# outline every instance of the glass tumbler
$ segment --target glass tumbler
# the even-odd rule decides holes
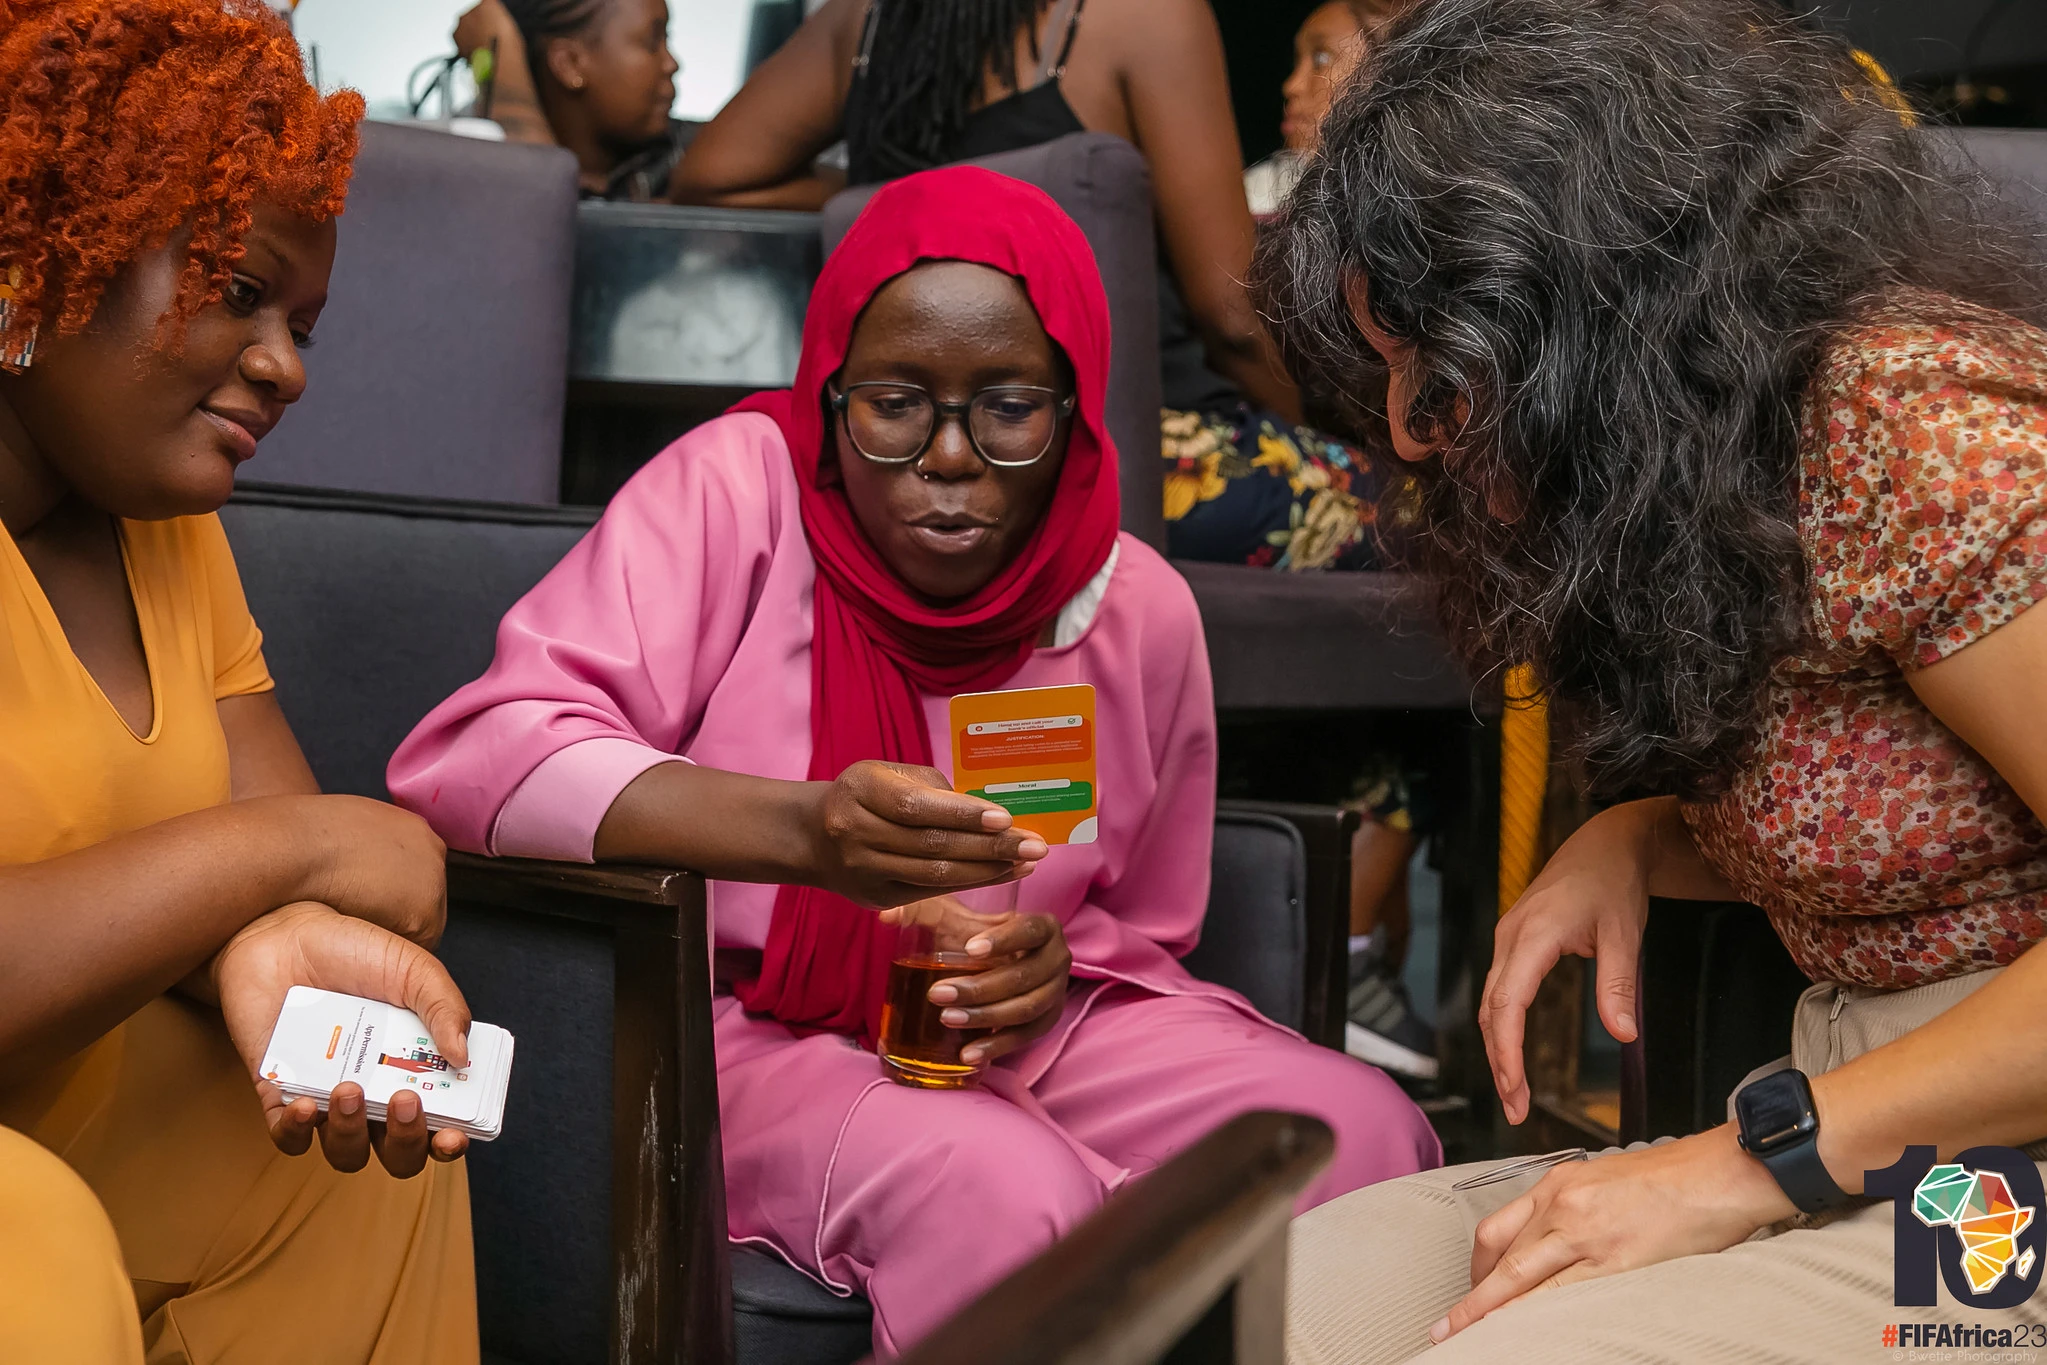
[[[1003,959],[971,956],[964,950],[967,940],[1016,911],[1016,883],[931,898],[902,907],[884,1000],[878,1049],[886,1074],[899,1084],[926,1089],[961,1089],[975,1086],[986,1063],[962,1061],[961,1050],[988,1030],[955,1028],[942,1022],[943,1006],[930,1002],[927,992],[941,980],[973,975],[998,964]]]

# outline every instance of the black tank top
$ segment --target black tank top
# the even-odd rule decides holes
[[[974,110],[937,164],[976,159],[1039,145],[1086,129],[1063,94],[1060,82],[1085,0],[1077,0],[1056,58],[1036,84]],[[1210,367],[1177,282],[1161,250],[1158,269],[1159,333],[1163,400],[1168,407],[1192,410],[1227,408],[1243,400],[1240,391]],[[867,98],[866,72],[871,43],[882,0],[873,0],[868,13],[842,124],[848,122],[856,103]],[[888,178],[874,166],[856,161],[848,165],[849,184],[867,184]]]

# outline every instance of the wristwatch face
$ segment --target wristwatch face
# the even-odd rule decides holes
[[[1752,1084],[1739,1093],[1736,1100],[1736,1109],[1744,1144],[1752,1153],[1766,1154],[1798,1141],[1817,1130],[1817,1118],[1812,1105],[1810,1089],[1802,1073],[1791,1071],[1777,1073]]]

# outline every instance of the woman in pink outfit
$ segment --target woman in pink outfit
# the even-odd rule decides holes
[[[894,1354],[1094,1210],[1110,1192],[1242,1111],[1279,1108],[1321,1116],[1337,1133],[1336,1157],[1301,1206],[1438,1163],[1439,1144],[1419,1112],[1382,1073],[1268,1023],[1232,992],[1193,979],[1176,960],[1196,942],[1205,908],[1214,804],[1214,720],[1204,641],[1189,589],[1152,549],[1116,531],[1115,459],[1102,425],[1109,322],[1098,273],[1080,231],[1038,190],[979,169],[948,169],[911,177],[879,192],[818,280],[794,390],[761,397],[683,437],[621,491],[596,529],[502,622],[494,665],[428,717],[392,759],[390,789],[455,846],[490,854],[689,865],[710,876],[720,987],[714,1011],[732,1238],[769,1247],[834,1290],[873,1300],[877,1350]],[[1076,684],[1097,688],[1098,838],[1049,850],[998,807],[951,791],[945,708],[955,692]],[[980,937],[1007,966],[932,988],[952,1025],[994,1030],[969,1050],[991,1061],[980,1089],[930,1092],[891,1084],[871,1049],[890,938],[874,908],[1019,879],[1019,912]]]

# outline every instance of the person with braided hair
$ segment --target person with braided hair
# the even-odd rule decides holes
[[[1219,30],[1201,0],[1080,0],[829,0],[767,61],[701,133],[670,188],[678,202],[814,209],[833,186],[810,171],[817,155],[843,136],[851,184],[896,178],[923,168],[1034,144],[1084,129],[1111,133],[1133,142],[1150,162],[1168,276],[1192,319],[1193,364],[1219,370],[1195,385],[1241,392],[1266,408],[1297,416],[1299,396],[1276,363],[1242,283],[1255,234],[1241,184],[1242,163]]]
[[[679,65],[667,46],[668,8],[664,0],[483,0],[459,19],[454,38],[462,55],[496,44],[493,114],[515,140],[560,144],[577,156],[584,196],[641,202],[665,198],[670,176],[698,125],[670,118]]]
[[[219,519],[238,469],[306,387],[300,355],[323,308],[364,104],[356,93],[317,94],[286,24],[260,0],[0,0],[0,1360],[213,1364],[476,1362],[478,1338],[463,1138],[429,1133],[417,1104],[399,1096],[387,1124],[368,1124],[359,1086],[337,1088],[325,1117],[254,1076],[288,988],[308,984],[401,1003],[420,1014],[450,1059],[466,1060],[467,1004],[431,951],[445,919],[444,849],[422,821],[381,802],[320,794],[277,700]]]
[[[1268,408],[1296,414],[1299,397],[1271,357],[1261,326],[1242,283],[1255,234],[1241,186],[1241,160],[1219,30],[1203,0],[833,0],[827,0],[699,133],[688,164],[678,168],[670,189],[677,202],[750,207],[817,208],[837,185],[815,171],[816,157],[843,137],[847,146],[847,179],[854,185],[895,178],[932,166],[1031,145],[1085,129],[1113,133],[1135,144],[1150,161],[1168,279],[1192,315],[1196,366],[1211,362],[1226,375],[1202,383],[1240,389]]]

